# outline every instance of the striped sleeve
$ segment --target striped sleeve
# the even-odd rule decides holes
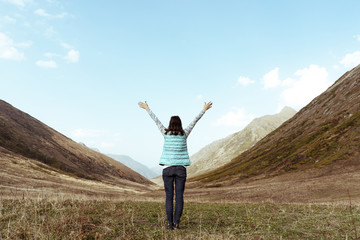
[[[195,125],[200,119],[204,114],[205,112],[203,109],[189,125],[184,131],[186,136],[187,138],[194,127]]]
[[[165,135],[165,127],[163,125],[153,112],[149,109],[147,111],[150,116],[154,121],[159,129],[163,136]]]

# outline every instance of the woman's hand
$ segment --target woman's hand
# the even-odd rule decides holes
[[[211,108],[213,103],[211,101],[207,103],[205,101],[204,105],[203,110],[206,111]]]
[[[140,107],[146,110],[149,110],[149,107],[146,100],[144,104],[144,102],[140,102],[138,103],[139,107]]]

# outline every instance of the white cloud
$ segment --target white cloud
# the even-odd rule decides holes
[[[360,34],[354,36],[358,42],[359,40],[360,42]]]
[[[24,58],[24,54],[17,49],[12,39],[10,38],[5,34],[0,32],[0,58],[14,60],[23,60]]]
[[[51,60],[47,61],[44,61],[40,60],[36,62],[36,65],[40,67],[49,68],[56,68],[57,66],[56,62]]]
[[[227,113],[219,118],[215,123],[215,125],[219,126],[238,127],[243,127],[247,125],[253,118],[254,120],[254,115],[252,114],[247,114],[245,110],[241,108],[238,108],[233,111]]]
[[[352,68],[360,64],[360,51],[357,51],[350,54],[346,54],[340,62],[345,68]]]
[[[1,22],[13,24],[17,22],[17,20],[11,17],[7,16],[3,16],[2,18],[1,16]]]
[[[50,38],[57,34],[58,33],[54,30],[53,26],[48,27],[45,31],[45,36],[49,38]]]
[[[106,132],[102,130],[90,129],[86,129],[78,128],[80,129],[76,129],[70,134],[74,137],[81,138],[91,138],[103,136]]]
[[[62,42],[60,42],[60,45],[65,49],[69,49],[74,48],[72,46],[66,43]]]
[[[339,70],[340,68],[340,66],[336,64],[335,64],[331,67],[335,70]]]
[[[102,149],[111,148],[115,146],[116,145],[112,142],[101,142],[100,145],[101,150]]]
[[[4,0],[2,1],[7,2],[22,8],[26,6],[24,5],[29,2],[33,2],[30,0]]]
[[[79,51],[72,49],[67,53],[67,54],[65,58],[67,60],[70,62],[75,63],[79,61],[79,57],[80,55]]]
[[[279,67],[278,67],[265,74],[262,80],[264,85],[265,90],[266,89],[270,88],[274,88],[280,85],[281,84],[281,80],[279,78],[279,73],[278,75]]]
[[[73,130],[70,134],[70,136],[80,142],[84,142],[87,146],[91,146],[102,149],[102,150],[107,149],[106,151],[108,151],[108,149],[116,147],[119,143],[123,141],[121,133],[106,130],[92,129],[87,129],[80,128]]]
[[[56,0],[47,0],[48,3],[55,6],[59,8],[63,8],[62,4],[58,1]]]
[[[41,9],[37,9],[34,13],[40,16],[48,17],[51,15],[49,14],[45,11],[46,10]]]
[[[281,85],[286,87],[291,86],[294,84],[295,80],[291,78],[287,78],[281,82]]]
[[[244,86],[247,86],[251,84],[255,83],[255,81],[250,79],[251,78],[240,76],[238,79],[238,84],[240,84]]]
[[[66,12],[62,12],[62,13],[56,15],[50,14],[43,9],[37,9],[34,13],[37,15],[48,18],[63,18],[68,15]]]
[[[200,100],[204,99],[203,95],[202,94],[198,94],[200,95],[197,95],[197,99]]]
[[[32,46],[32,41],[24,41],[26,42],[17,43],[16,46],[23,48],[27,48],[31,46]]]
[[[327,89],[332,83],[328,80],[328,74],[326,69],[313,64],[312,64],[307,68],[298,70],[294,73],[295,77],[289,77],[284,80],[279,79],[279,69],[278,67],[272,70],[268,73],[264,75],[263,79],[264,87],[265,89],[269,88],[280,87],[283,89],[280,95],[280,101],[277,107],[280,109],[285,106],[289,106],[295,108],[300,108],[304,106],[317,96]]]
[[[310,102],[314,98],[320,94],[328,88],[332,84],[328,79],[328,73],[326,69],[313,64],[306,68],[302,69],[295,72],[297,79],[293,79],[291,85],[287,88],[281,93],[281,106],[290,106],[294,108],[299,108],[304,106]]]
[[[51,58],[55,57],[59,57],[61,55],[54,53],[48,52],[43,55],[46,57]]]

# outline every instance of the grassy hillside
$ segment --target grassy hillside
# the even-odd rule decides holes
[[[114,182],[109,184],[105,182],[86,179],[72,176],[46,164],[42,163],[37,160],[31,159],[5,151],[0,146],[0,198],[8,198],[14,196],[20,196],[35,197],[41,194],[42,196],[52,194],[79,196],[92,196],[113,197],[127,199],[128,196],[132,200],[134,193],[147,192],[151,186],[124,179],[116,179],[115,185]]]
[[[294,117],[275,130],[249,150],[236,157],[228,164],[215,170],[191,179],[193,181],[199,180],[205,183],[213,182],[219,182],[218,185],[224,184],[226,185],[235,183],[242,179],[256,176],[261,178],[274,176],[296,171],[300,171],[328,166],[335,166],[340,171],[345,168],[353,170],[360,170],[360,165],[359,161],[360,153],[360,66],[344,74],[335,84],[305,107],[298,112]],[[336,171],[333,167],[331,171]]]
[[[62,173],[86,179],[101,181],[115,184],[123,179],[145,184],[152,184],[147,179],[120,163],[104,155],[75,142],[34,118],[5,102],[0,100],[0,158],[13,154],[15,156],[22,156],[26,159],[33,159],[45,164],[54,169],[56,169]]]

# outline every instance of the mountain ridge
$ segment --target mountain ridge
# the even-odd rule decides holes
[[[130,168],[136,172],[140,174],[148,179],[158,176],[159,174],[156,173],[149,168],[145,165],[135,160],[129,156],[125,155],[113,154],[105,154],[108,156],[120,162],[126,166]]]
[[[231,161],[235,155],[244,152],[269,133],[274,130],[287,120],[293,116],[296,112],[295,110],[289,107],[284,107],[279,113],[271,115],[265,115],[261,117],[253,119],[246,127],[239,131],[229,135],[226,137],[215,141],[207,145],[191,156],[192,164],[187,169],[188,177],[194,177],[225,164]]]
[[[324,92],[315,98],[303,108],[290,120],[261,140],[250,149],[234,158],[230,163],[212,171],[194,178],[189,181],[199,181],[206,185],[217,185],[217,186],[234,184],[245,179],[257,179],[268,178],[286,173],[302,171],[309,169],[317,169],[328,167],[328,172],[334,174],[342,169],[359,169],[360,129],[360,65],[345,73],[331,86]]]

